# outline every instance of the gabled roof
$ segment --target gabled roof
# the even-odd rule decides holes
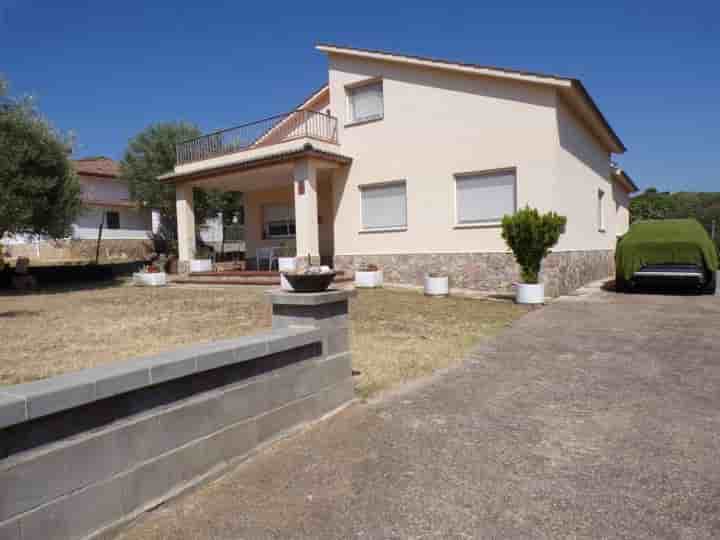
[[[585,88],[579,79],[571,78],[555,75],[490,66],[458,62],[433,58],[401,54],[377,50],[363,49],[318,42],[316,49],[329,54],[340,54],[422,67],[447,70],[489,77],[503,78],[556,87],[564,98],[568,100],[596,134],[605,144],[611,152],[623,153],[626,148]]]
[[[119,176],[120,172],[119,164],[110,158],[102,156],[91,157],[72,160],[73,165],[78,175],[105,177],[110,178],[115,178]]]
[[[629,193],[635,192],[639,190],[638,186],[634,182],[630,176],[622,169],[616,164],[612,162],[611,166],[611,170],[613,177],[613,179],[617,181],[622,184]]]

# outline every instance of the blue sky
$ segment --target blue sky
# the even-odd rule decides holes
[[[243,2],[154,1],[94,2],[0,0],[0,71],[10,79],[12,94],[32,93],[38,98],[41,109],[59,128],[77,133],[78,155],[121,156],[129,138],[152,122],[181,119],[197,123],[203,131],[231,126],[289,110],[326,80],[326,58],[312,47],[320,41],[580,77],[629,150],[617,159],[643,188],[652,185],[664,190],[720,191],[720,2],[610,2],[512,2],[401,2]]]

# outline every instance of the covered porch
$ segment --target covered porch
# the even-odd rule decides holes
[[[350,158],[306,142],[301,147],[280,153],[270,151],[260,156],[247,156],[227,165],[168,175],[165,180],[175,183],[178,234],[179,270],[187,273],[196,252],[196,228],[193,199],[193,188],[243,192],[245,212],[245,237],[247,266],[251,270],[257,270],[256,255],[265,248],[273,248],[274,253],[296,257],[300,266],[306,264],[309,258],[313,264],[332,264],[334,249],[335,195],[333,188],[333,177],[350,163]],[[263,258],[263,270],[269,270],[266,258]]]

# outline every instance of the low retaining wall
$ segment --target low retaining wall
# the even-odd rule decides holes
[[[33,261],[42,261],[46,262],[59,261],[76,261],[80,260],[95,261],[97,252],[97,240],[68,239],[42,241],[37,244],[30,243],[24,244],[10,244],[1,246],[10,258],[26,257]],[[146,261],[154,251],[152,242],[148,240],[136,239],[102,239],[100,243],[99,263],[111,262],[136,261]]]
[[[333,291],[312,295],[272,292],[273,332],[182,349],[157,356],[129,361],[20,385],[0,388],[0,540],[65,539],[89,538],[105,533],[149,508],[214,475],[249,455],[255,448],[304,423],[317,419],[352,399],[353,391],[348,322],[348,299],[353,291]]]
[[[446,272],[450,279],[450,287],[472,289],[490,292],[501,292],[510,291],[513,283],[520,281],[520,271],[511,253],[444,253],[437,254],[359,255],[336,256],[334,263],[335,269],[348,271],[353,270],[362,264],[376,264],[383,270],[384,278],[387,282],[404,283],[420,286],[424,285],[424,276],[429,272]],[[614,273],[614,250],[591,250],[589,251],[569,251],[552,253],[544,260],[541,275],[548,296],[557,296],[569,293],[589,282],[605,278]]]

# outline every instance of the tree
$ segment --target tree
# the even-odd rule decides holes
[[[56,238],[64,237],[71,232],[71,225],[81,210],[80,183],[69,159],[72,143],[71,138],[58,132],[41,115],[30,98],[12,99],[6,95],[7,81],[0,78],[0,238],[6,233],[21,233],[44,234]]]
[[[130,140],[120,165],[121,175],[128,183],[131,198],[146,207],[159,210],[161,219],[160,240],[167,242],[167,249],[173,252],[176,248],[177,234],[175,187],[172,183],[161,182],[157,177],[173,170],[176,161],[175,144],[184,140],[199,136],[201,131],[195,125],[185,122],[166,122],[151,125]],[[194,189],[194,206],[196,222],[200,223],[208,217],[213,217],[219,212],[230,214],[237,208],[240,194],[234,193],[224,193],[217,190],[202,190]]]
[[[557,244],[560,236],[563,232],[567,221],[565,217],[552,212],[541,215],[536,209],[527,206],[512,215],[505,215],[502,220],[502,237],[513,252],[515,258],[521,269],[521,276],[524,283],[529,284],[534,284],[538,283],[542,260],[550,253],[550,248]]]

